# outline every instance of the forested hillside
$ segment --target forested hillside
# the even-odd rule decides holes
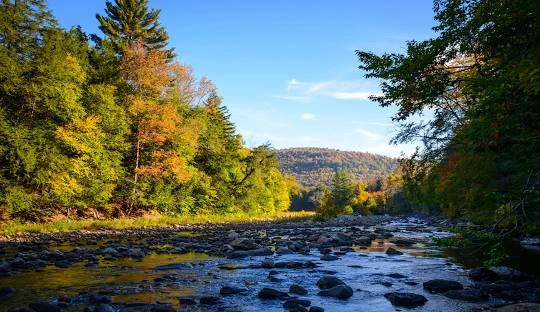
[[[291,148],[289,149],[281,149],[275,151],[277,155],[282,173],[294,176],[300,184],[306,187],[312,187],[319,184],[330,185],[335,172],[339,170],[344,170],[349,172],[353,180],[362,181],[366,183],[381,177],[386,177],[397,167],[397,160],[392,158],[379,155],[361,152],[346,151],[324,148]]]

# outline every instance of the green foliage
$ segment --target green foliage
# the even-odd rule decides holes
[[[122,54],[133,44],[140,39],[148,49],[154,49],[165,50],[169,37],[166,31],[159,23],[160,10],[156,9],[149,10],[148,5],[148,0],[115,0],[114,3],[106,0],[105,16],[96,14],[96,17],[100,24],[99,28],[107,37],[111,41],[116,52]],[[168,59],[174,58],[174,49],[167,49]]]
[[[106,17],[98,16],[106,41],[93,36],[94,45],[80,28],[60,29],[42,0],[22,0],[18,1],[1,1],[0,7],[0,220],[16,219],[37,221],[52,217],[118,216],[156,211],[168,215],[222,215],[226,213],[272,215],[284,212],[290,206],[290,191],[299,192],[294,180],[281,176],[273,150],[266,146],[249,149],[245,147],[212,83],[206,78],[196,79],[189,66],[173,62],[172,50],[165,50],[168,38],[164,29],[158,24],[159,10],[149,10],[147,1],[130,0],[107,2]]]
[[[399,112],[392,118],[401,124],[401,131],[393,140],[398,143],[420,141],[424,144],[411,158],[402,161],[404,193],[418,211],[444,214],[455,217],[462,216],[473,220],[511,225],[514,229],[525,228],[539,218],[537,206],[540,199],[537,187],[540,182],[540,160],[538,152],[540,145],[539,79],[538,62],[540,36],[537,14],[540,10],[539,2],[523,1],[435,0],[436,37],[421,42],[409,41],[405,54],[384,54],[380,56],[365,51],[356,51],[361,63],[360,68],[366,72],[366,77],[381,79],[382,95],[371,97],[383,107],[396,105]],[[413,118],[428,110],[434,117],[426,122]],[[510,207],[503,211],[499,207]]]

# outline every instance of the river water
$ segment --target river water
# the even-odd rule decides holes
[[[396,309],[383,295],[389,292],[409,292],[423,295],[428,299],[427,303],[413,311],[468,311],[499,303],[494,299],[481,303],[471,303],[450,299],[438,294],[431,294],[423,290],[422,283],[434,279],[446,279],[460,282],[466,287],[472,283],[467,276],[467,270],[448,256],[456,256],[456,251],[440,250],[431,243],[432,236],[446,236],[451,234],[413,219],[404,221],[394,221],[383,226],[397,237],[412,240],[417,243],[410,247],[397,247],[387,239],[375,239],[367,249],[353,246],[352,250],[335,261],[321,261],[319,250],[311,249],[309,255],[291,254],[232,259],[212,257],[204,253],[166,254],[151,253],[140,259],[123,258],[112,261],[100,260],[97,265],[84,262],[76,263],[66,268],[49,265],[38,271],[22,272],[0,278],[0,288],[8,286],[15,288],[15,293],[5,299],[0,299],[0,311],[7,311],[11,308],[27,306],[31,301],[42,300],[65,303],[63,311],[83,311],[88,304],[90,294],[104,293],[112,298],[112,307],[121,310],[128,306],[130,311],[142,311],[148,308],[137,303],[167,303],[181,311],[284,311],[281,300],[260,300],[256,293],[265,286],[287,292],[291,284],[297,284],[307,288],[308,294],[300,297],[310,300],[312,306],[322,307],[327,311],[395,311]],[[317,279],[328,273],[333,274],[342,280],[354,290],[354,295],[346,300],[318,296]],[[314,268],[276,269],[277,274],[268,279],[269,270],[260,268],[261,261],[267,258],[277,261],[312,261],[318,265]],[[180,305],[178,298],[198,298],[202,296],[221,297],[219,303],[210,305]],[[224,286],[234,286],[247,289],[244,293],[225,296],[219,296],[219,289]],[[390,256],[383,253],[390,246],[402,251],[404,255]],[[49,250],[69,251],[75,247],[69,245],[49,246]],[[99,243],[85,248],[100,248]],[[6,250],[4,257],[14,256]]]

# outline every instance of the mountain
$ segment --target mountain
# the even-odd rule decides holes
[[[311,187],[321,183],[328,185],[331,183],[334,172],[340,169],[346,170],[350,172],[354,180],[362,181],[366,183],[380,177],[388,176],[397,167],[397,159],[375,154],[362,152],[342,151],[334,149],[322,148],[289,148],[275,150],[279,163],[280,169],[283,174],[294,176],[300,184],[307,187]]]

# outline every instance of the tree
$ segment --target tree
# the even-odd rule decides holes
[[[168,60],[174,59],[174,49],[166,49],[169,37],[164,28],[159,23],[160,10],[156,9],[149,10],[148,5],[148,0],[115,0],[113,4],[111,1],[106,1],[105,15],[95,14],[100,24],[99,28],[108,38],[112,43],[117,53],[122,54],[134,44],[139,41],[147,48],[159,50],[166,52]]]
[[[394,142],[408,142],[420,139],[424,146],[412,158],[403,162],[404,181],[409,190],[422,203],[436,206],[429,209],[444,211],[450,215],[463,215],[485,221],[494,221],[495,212],[500,207],[509,211],[504,217],[517,224],[534,222],[539,195],[536,190],[540,177],[540,157],[536,151],[540,148],[540,112],[537,104],[540,99],[540,71],[532,69],[538,68],[540,33],[538,29],[540,6],[539,2],[498,0],[492,1],[470,0],[436,0],[434,6],[438,25],[434,28],[438,37],[420,42],[408,41],[406,54],[385,54],[381,56],[357,50],[362,70],[366,71],[366,77],[382,79],[382,95],[371,97],[383,106],[396,105],[399,109],[393,119],[402,124],[401,132],[395,137]],[[427,111],[434,115],[429,122],[409,121],[414,117]],[[509,204],[513,209],[506,209]]]

